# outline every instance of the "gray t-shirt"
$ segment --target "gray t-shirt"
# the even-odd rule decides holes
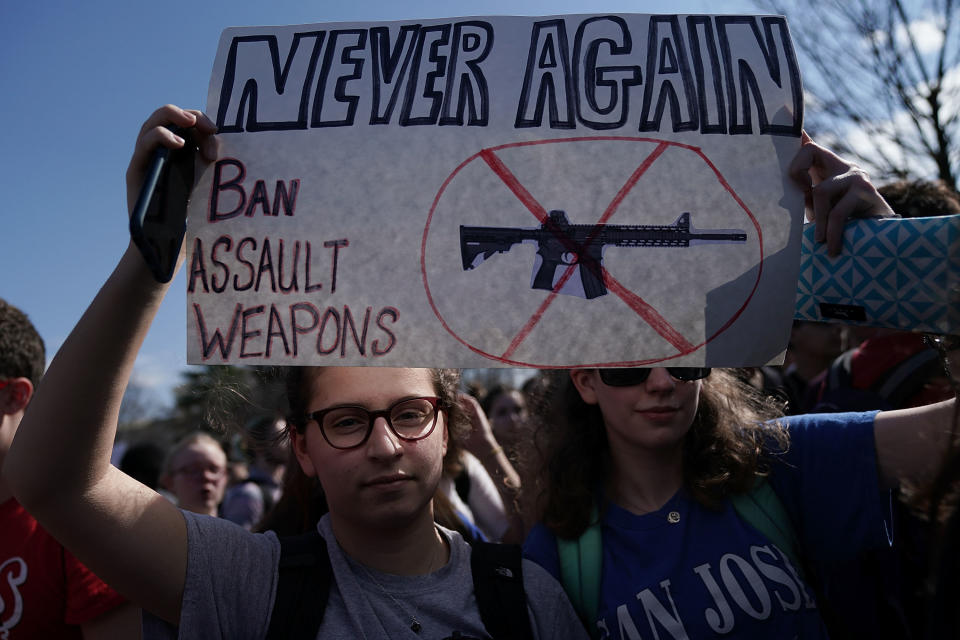
[[[457,533],[441,528],[450,545],[450,560],[443,568],[425,576],[398,576],[367,569],[346,556],[331,531],[328,515],[317,526],[325,539],[334,577],[318,638],[326,640],[386,639],[403,638],[422,640],[489,639],[479,615],[470,568],[470,547]],[[144,638],[262,639],[266,635],[278,581],[279,541],[273,533],[255,534],[225,520],[183,512],[187,524],[189,553],[179,630],[145,613]],[[544,640],[587,639],[587,635],[560,585],[538,565],[524,559],[522,568],[530,618],[535,638]],[[410,629],[413,616],[422,624],[418,634]]]

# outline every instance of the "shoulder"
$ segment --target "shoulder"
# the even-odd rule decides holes
[[[535,634],[538,638],[587,640],[587,635],[561,584],[541,566],[532,560],[524,559],[522,563],[523,582],[531,623]]]
[[[240,637],[264,635],[277,586],[280,545],[275,533],[253,533],[227,520],[182,511],[186,521],[188,540],[188,564],[181,616],[181,629],[189,630],[191,637],[201,637],[215,629],[231,629]],[[234,637],[231,632],[223,637]]]
[[[770,483],[797,529],[802,547],[826,565],[832,562],[841,562],[864,549],[879,548],[887,543],[884,523],[889,514],[889,495],[881,489],[874,432],[874,422],[878,411],[859,413],[817,414],[793,416],[782,420],[789,432],[789,445],[786,451],[771,456]],[[844,531],[844,536],[836,536],[836,531]]]
[[[559,578],[560,572],[560,566],[555,535],[543,523],[537,523],[529,533],[523,545],[523,554],[525,558],[538,565],[555,578]]]
[[[252,566],[263,567],[265,571],[275,574],[279,562],[280,546],[278,538],[273,532],[253,533],[236,524],[225,519],[191,513],[183,512],[187,524],[190,565],[196,569],[217,570],[228,580],[234,579],[235,574]]]
[[[826,449],[842,451],[852,448],[859,449],[866,445],[873,446],[873,428],[877,410],[866,412],[824,413],[789,416],[779,419],[777,423],[785,428],[789,435],[789,450],[797,449],[799,454],[806,454],[808,449],[822,450]]]

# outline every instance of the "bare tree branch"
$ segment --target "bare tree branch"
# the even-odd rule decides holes
[[[891,176],[938,177],[956,189],[960,184],[960,31],[957,0],[801,0],[789,3],[781,0],[755,0],[762,9],[787,15],[804,75],[808,102],[806,129],[827,140],[840,151],[852,156],[880,177]]]

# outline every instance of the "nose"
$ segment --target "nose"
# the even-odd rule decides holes
[[[224,474],[224,471],[208,468],[203,470],[201,476],[201,480],[203,484],[216,484]]]
[[[378,416],[374,421],[371,432],[366,444],[367,453],[370,457],[377,458],[382,458],[395,457],[401,454],[402,450],[402,446],[399,439],[388,424],[386,418],[382,416]]]
[[[677,383],[665,368],[660,367],[652,369],[650,375],[645,383],[647,391],[652,392],[668,392],[673,390]]]

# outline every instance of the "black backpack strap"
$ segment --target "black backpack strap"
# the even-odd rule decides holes
[[[489,635],[495,640],[533,640],[533,635],[527,608],[522,573],[522,556],[520,546],[482,542],[477,542],[472,545],[471,564],[475,593],[481,618]]]
[[[295,640],[314,640],[317,635],[328,599],[333,576],[325,541],[317,530],[300,535],[280,537],[281,552],[277,590],[267,635],[268,640],[290,639]]]
[[[825,387],[827,391],[832,391],[852,387],[852,359],[855,349],[850,349],[836,358],[831,365],[828,370]]]

